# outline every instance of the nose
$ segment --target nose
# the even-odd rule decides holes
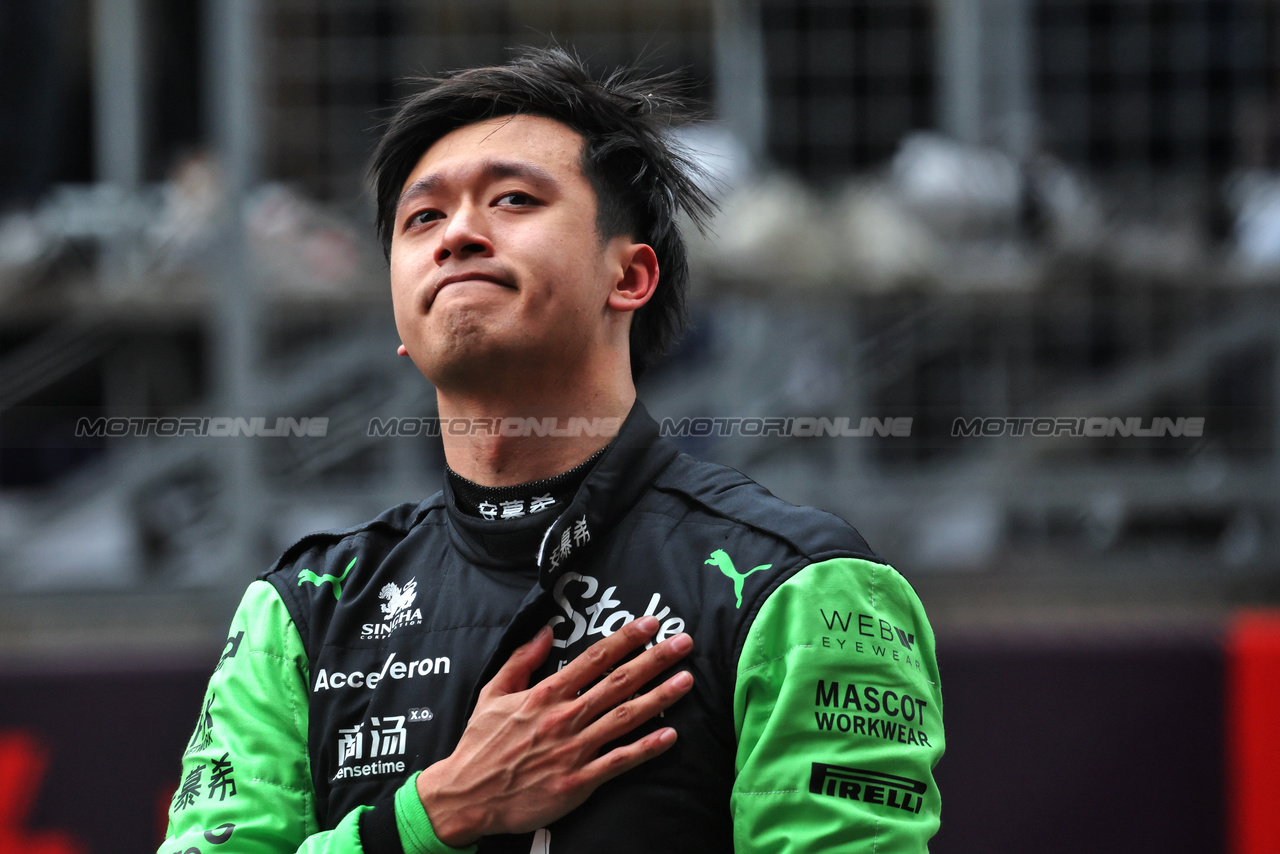
[[[447,259],[456,255],[459,259],[492,254],[493,248],[485,228],[482,214],[472,204],[462,204],[450,217],[434,254],[437,265],[441,264]]]

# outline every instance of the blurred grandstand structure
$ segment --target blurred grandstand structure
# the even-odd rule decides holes
[[[431,418],[434,395],[407,360],[398,360],[383,260],[373,240],[364,170],[379,119],[413,76],[502,60],[511,45],[560,41],[602,68],[637,60],[682,75],[709,106],[708,121],[683,133],[722,185],[725,205],[712,234],[692,237],[696,266],[695,330],[640,389],[652,413],[684,427],[686,448],[738,467],[784,497],[842,514],[915,582],[939,622],[1044,613],[1050,605],[1210,616],[1232,604],[1280,597],[1275,555],[1280,545],[1280,6],[1256,0],[442,0],[225,0],[11,2],[3,63],[12,79],[31,75],[29,91],[5,97],[6,174],[0,230],[0,574],[5,590],[0,639],[13,652],[44,643],[123,643],[145,624],[147,643],[207,645],[216,642],[242,586],[303,532],[350,525],[439,488],[439,443],[370,430],[372,419]],[[866,436],[751,435],[722,419],[876,419]],[[244,422],[241,433],[274,429],[324,418],[323,435],[164,436],[159,419]],[[1067,419],[1052,435],[972,433],[973,420]],[[876,425],[910,418],[909,436],[877,435]],[[1084,421],[1104,418],[1112,435],[1087,435]],[[1166,417],[1180,435],[1141,435]]]

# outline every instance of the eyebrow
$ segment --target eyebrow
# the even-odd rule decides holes
[[[483,162],[480,168],[480,177],[486,180],[499,180],[507,178],[523,178],[559,191],[560,183],[549,171],[535,164],[519,161],[489,159]],[[440,173],[431,173],[413,182],[399,196],[396,207],[399,211],[405,204],[413,199],[436,191],[445,180]]]

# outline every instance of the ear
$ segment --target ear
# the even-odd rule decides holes
[[[608,308],[621,312],[632,312],[643,306],[655,293],[659,278],[658,262],[654,250],[648,244],[628,244],[623,251],[621,275],[608,296]]]

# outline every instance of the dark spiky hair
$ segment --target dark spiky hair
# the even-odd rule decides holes
[[[600,79],[593,77],[580,59],[557,47],[542,49],[523,49],[506,65],[476,68],[419,80],[420,91],[404,100],[388,123],[374,155],[371,171],[376,193],[378,237],[389,259],[399,192],[419,159],[437,140],[460,127],[507,115],[534,115],[559,121],[583,136],[582,171],[596,192],[597,230],[602,241],[623,235],[654,248],[661,277],[653,297],[633,316],[630,334],[632,376],[637,376],[670,348],[687,323],[686,296],[689,275],[686,248],[675,219],[683,210],[701,231],[715,206],[699,182],[704,176],[698,166],[669,139],[669,127],[696,119],[674,74],[646,76],[634,69],[619,69]]]

